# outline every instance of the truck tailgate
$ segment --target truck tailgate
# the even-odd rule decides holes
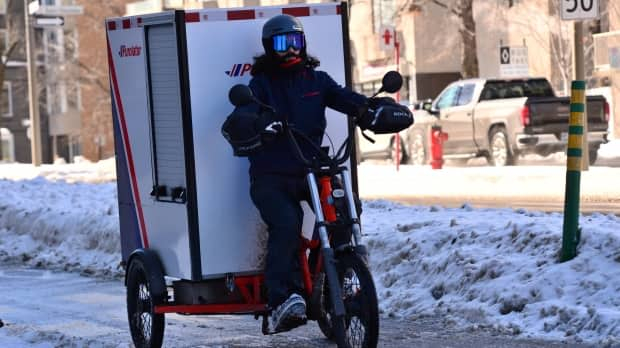
[[[554,133],[558,134],[568,131],[570,108],[570,97],[552,97],[550,98],[528,98],[525,105],[529,107],[530,123],[525,129],[525,132],[529,134]],[[608,123],[605,113],[605,98],[601,96],[588,96],[586,104],[588,123],[588,131],[606,131],[608,127]]]

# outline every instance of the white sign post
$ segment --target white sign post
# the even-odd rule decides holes
[[[585,68],[584,57],[583,34],[583,20],[595,19],[600,17],[599,0],[560,0],[560,7],[561,19],[566,21],[569,20],[574,20],[574,64],[575,80],[580,81],[585,81]],[[583,124],[582,149],[583,151],[581,169],[586,172],[589,168],[589,146],[587,138],[588,129],[587,118],[587,107],[584,113],[585,120]]]
[[[561,14],[561,20],[584,20],[595,19],[599,18],[600,14],[599,0],[560,0]]]

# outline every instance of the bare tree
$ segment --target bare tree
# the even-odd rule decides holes
[[[398,12],[405,11],[423,11],[430,6],[438,6],[444,9],[449,15],[456,16],[460,21],[459,33],[461,34],[462,46],[461,74],[463,78],[479,77],[479,71],[476,40],[476,25],[473,14],[473,0],[407,0]]]

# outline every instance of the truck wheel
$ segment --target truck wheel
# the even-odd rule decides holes
[[[416,132],[411,135],[409,141],[408,151],[409,157],[409,163],[415,165],[423,165],[427,164],[427,153],[426,151],[424,135],[420,132]]]
[[[589,165],[594,165],[597,159],[598,155],[598,146],[597,148],[591,149],[589,151]]]
[[[501,166],[512,165],[515,163],[515,159],[514,155],[511,151],[508,143],[508,139],[504,127],[496,127],[491,130],[489,141],[489,154],[487,160],[490,165],[497,166]]]
[[[400,156],[399,161],[400,164],[404,164],[408,159],[407,153],[404,147],[404,142],[402,136],[400,137],[399,152],[397,155],[396,143],[396,138],[395,136],[391,139],[390,144],[390,159],[394,162],[396,162],[396,155]]]

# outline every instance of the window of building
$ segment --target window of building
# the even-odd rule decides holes
[[[13,117],[12,91],[12,85],[10,81],[4,81],[1,98],[0,109],[2,116],[7,117]]]
[[[2,145],[2,150],[0,154],[0,162],[14,162],[15,160],[14,141],[14,137],[12,133],[6,128],[0,128],[0,141]]]
[[[0,0],[0,13],[5,14],[6,12],[7,0]]]
[[[4,29],[0,29],[0,54],[1,54],[5,53],[8,48],[9,44],[9,35],[8,30]]]

